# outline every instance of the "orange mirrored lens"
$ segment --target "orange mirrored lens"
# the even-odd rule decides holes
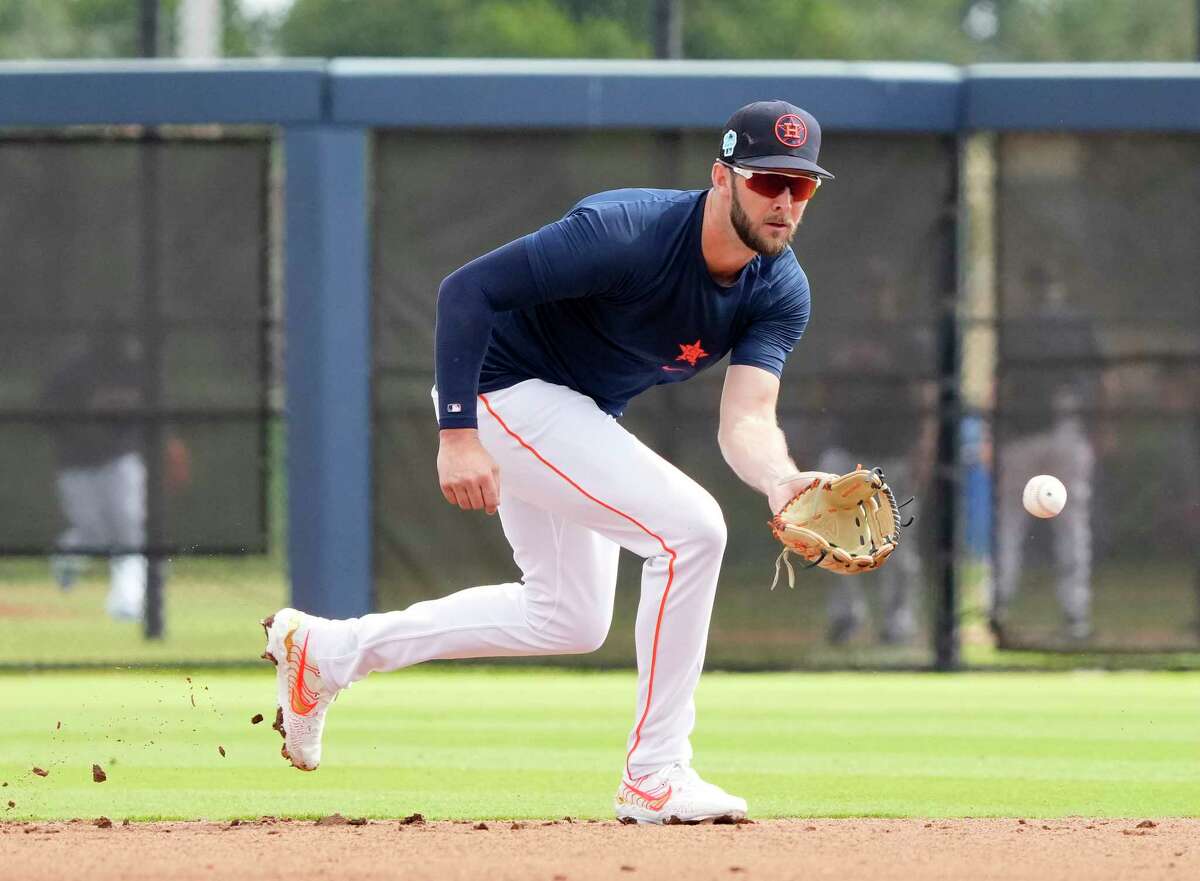
[[[817,189],[819,182],[816,178],[754,172],[750,178],[746,179],[746,185],[752,191],[768,198],[774,198],[780,194],[786,189],[790,189],[793,201],[806,201],[810,199]]]

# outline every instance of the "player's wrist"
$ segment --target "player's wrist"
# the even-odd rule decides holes
[[[805,473],[792,463],[789,462],[770,469],[766,475],[766,487],[771,488],[781,486],[804,477]]]
[[[444,428],[440,429],[439,434],[440,443],[444,445],[449,445],[478,442],[478,429],[471,427],[463,427],[459,428]]]

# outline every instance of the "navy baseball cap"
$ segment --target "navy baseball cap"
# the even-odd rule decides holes
[[[751,103],[737,110],[729,119],[724,129],[719,157],[722,161],[753,170],[788,172],[807,172],[828,180],[835,176],[817,165],[821,136],[820,125],[810,113],[786,101],[772,100]]]

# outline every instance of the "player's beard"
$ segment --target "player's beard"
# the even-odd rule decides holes
[[[775,257],[784,251],[789,245],[795,234],[796,229],[795,225],[785,240],[771,240],[756,232],[748,216],[745,212],[740,202],[736,186],[731,186],[731,206],[730,217],[733,228],[744,245],[762,256]]]

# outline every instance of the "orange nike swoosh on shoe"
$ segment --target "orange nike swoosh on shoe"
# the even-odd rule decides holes
[[[673,793],[673,789],[668,787],[667,791],[659,797],[649,802],[649,809],[656,811],[661,811]]]
[[[641,791],[625,782],[625,786],[629,791],[646,801],[648,810],[661,811],[671,796],[673,791],[672,787],[668,786],[664,794],[653,796]]]
[[[290,703],[292,711],[301,716],[307,716],[316,706],[320,696],[305,684],[304,675],[307,668],[307,650],[310,634],[306,634],[305,642],[301,648],[297,662],[298,668],[295,679],[291,682],[290,695]],[[290,629],[285,638],[284,643],[289,663],[289,667],[296,646],[292,638],[297,625]]]

